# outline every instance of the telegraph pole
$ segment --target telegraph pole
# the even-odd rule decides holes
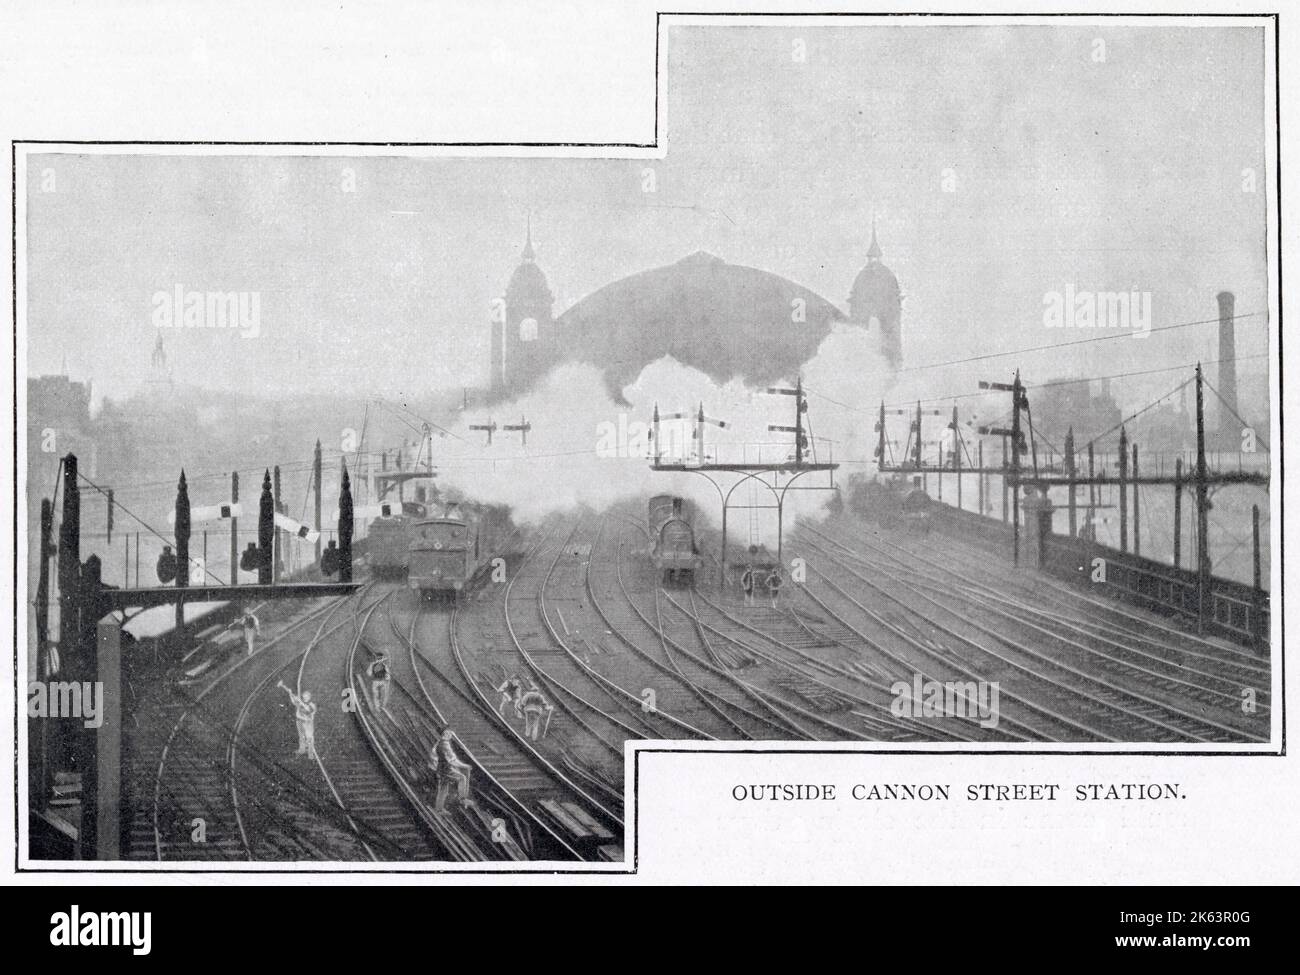
[[[59,592],[59,647],[62,669],[71,669],[70,678],[80,679],[84,671],[76,643],[79,626],[80,562],[79,543],[80,497],[78,483],[78,462],[75,454],[70,453],[63,458],[62,513],[59,529],[57,576]]]
[[[322,452],[321,441],[317,439],[315,445],[313,461],[314,509],[314,527],[318,533],[318,537],[315,543],[315,561],[319,567],[321,556],[321,541],[319,536],[322,526]]]
[[[1022,387],[1018,368],[1013,383],[1013,409],[1011,439],[1012,467],[1012,495],[1013,545],[1013,565],[1019,565],[1020,539],[1020,526],[1019,517],[1020,501],[1019,497],[1020,479],[1020,447],[1021,437],[1020,414],[1022,395]]]
[[[185,474],[183,468],[178,483],[175,518],[176,566],[175,586],[179,589],[187,588],[189,584],[189,544],[191,533],[191,511]],[[177,640],[181,638],[184,626],[183,599],[178,597],[175,609],[175,627]]]
[[[1181,536],[1182,508],[1182,489],[1183,472],[1182,457],[1177,457],[1175,463],[1174,506],[1173,555],[1174,568],[1181,568]]]
[[[914,427],[913,462],[915,467],[919,472],[922,468],[922,456],[921,433],[922,428],[921,409],[920,401],[918,400],[916,406],[915,423]]]
[[[231,586],[238,585],[239,558],[238,543],[238,520],[232,510],[230,542],[230,582]],[[239,499],[239,480],[237,471],[233,471],[231,477],[231,496],[232,506],[237,504]]]
[[[1208,514],[1209,508],[1207,463],[1205,449],[1205,432],[1202,367],[1198,361],[1195,376],[1196,406],[1196,447],[1197,451],[1196,468],[1197,526],[1198,582],[1198,632],[1204,632],[1211,614],[1210,596],[1211,578],[1211,562],[1208,549]]]
[[[1072,482],[1076,475],[1075,448],[1072,426],[1067,431],[1064,447],[1065,453],[1065,473],[1071,480],[1068,489],[1068,528],[1071,539],[1077,537],[1077,514],[1076,485]]]
[[[1119,438],[1118,461],[1119,484],[1118,488],[1120,531],[1120,551],[1126,554],[1128,550],[1128,444],[1126,430],[1122,425]]]

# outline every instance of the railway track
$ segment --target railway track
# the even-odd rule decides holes
[[[847,700],[849,712],[883,740],[903,741],[934,740],[968,741],[1005,740],[1008,733],[981,729],[976,723],[973,727],[947,727],[935,719],[901,717],[893,713],[893,681],[900,678],[877,666],[857,665],[846,654],[836,661],[828,650],[835,645],[855,656],[857,651],[843,640],[833,641],[817,634],[792,611],[759,610],[753,625],[708,597],[688,591],[689,606],[684,606],[669,594],[664,594],[679,612],[699,628],[735,644],[743,653],[753,655],[790,674],[794,683],[790,689],[807,697],[811,705],[826,698]],[[821,656],[812,655],[811,649],[820,650]],[[793,641],[801,635],[801,645]]]
[[[398,675],[411,700],[419,702],[423,716],[408,723],[426,725],[420,737],[427,750],[441,733],[450,728],[461,750],[475,768],[470,781],[480,783],[475,792],[479,806],[497,810],[492,818],[505,820],[509,836],[516,836],[528,859],[575,860],[622,860],[621,794],[567,750],[552,757],[504,714],[492,696],[497,688],[478,671],[463,647],[458,632],[464,610],[455,603],[434,608],[420,600],[413,608],[396,612],[389,618],[393,633],[405,648],[406,673]],[[545,731],[548,741],[565,733],[565,718],[554,712]]]
[[[330,795],[344,813],[365,858],[376,861],[424,861],[449,859],[451,847],[433,833],[407,789],[378,751],[357,709],[368,703],[357,696],[352,670],[359,647],[365,643],[365,632],[374,614],[385,611],[395,593],[391,590],[356,616],[347,651],[332,658],[319,652],[319,645],[308,650],[300,660],[295,682],[296,692],[314,688],[317,699],[324,702],[316,718],[314,762]],[[345,688],[352,692],[350,709],[331,705]]]
[[[761,668],[743,677],[710,659],[706,639],[693,627],[689,633],[670,634],[664,624],[659,586],[654,583],[654,605],[647,609],[638,604],[627,584],[623,554],[624,540],[619,538],[614,555],[614,575],[623,604],[633,615],[623,619],[630,625],[638,625],[660,644],[664,665],[673,670],[699,693],[707,696],[748,724],[747,732],[751,737],[815,739],[866,739],[866,733],[802,705],[787,692],[768,685],[768,676]],[[695,650],[683,641],[701,639]]]
[[[1180,652],[1146,640],[1100,632],[1065,607],[1049,612],[1021,597],[972,580],[957,583],[952,573],[944,575],[944,566],[923,556],[905,559],[905,548],[886,542],[888,548],[864,542],[860,544],[887,560],[898,573],[911,576],[912,584],[943,597],[950,593],[954,584],[971,605],[986,617],[1013,619],[1043,636],[1049,646],[1054,640],[1066,653],[1077,651],[1093,658],[1104,672],[1197,702],[1207,708],[1233,708],[1241,703],[1243,687],[1254,691],[1257,711],[1266,715],[1269,709],[1269,669],[1249,662],[1223,659],[1191,651]],[[871,563],[852,550],[843,547],[846,556],[870,568]],[[915,568],[915,561],[927,566],[927,570]]]
[[[999,728],[1032,740],[1057,741],[1088,740],[1117,741],[1106,723],[1093,714],[1078,712],[1069,701],[1053,695],[1030,699],[1016,683],[1016,672],[987,667],[983,661],[973,661],[958,648],[960,635],[925,615],[904,607],[888,608],[874,597],[870,606],[835,581],[845,581],[845,571],[836,565],[835,579],[812,564],[809,569],[821,584],[821,596],[808,585],[800,586],[798,592],[824,614],[850,629],[862,641],[910,676],[901,679],[940,684],[999,683]],[[849,622],[848,614],[856,614],[859,623]],[[830,603],[838,602],[845,608],[838,612]]]
[[[1230,724],[1146,691],[1132,681],[1082,670],[1076,663],[1048,655],[1032,644],[1044,636],[1013,616],[1003,612],[996,627],[980,621],[979,614],[997,610],[961,592],[959,585],[970,580],[949,569],[947,594],[934,594],[908,582],[883,559],[838,551],[842,545],[810,527],[803,532],[804,543],[842,579],[852,578],[903,612],[912,614],[948,638],[947,653],[999,680],[1004,687],[1016,687],[1015,695],[1022,703],[1041,708],[1044,704],[1057,714],[1075,714],[1109,740],[1140,741],[1224,742],[1261,739]],[[870,612],[816,567],[813,572],[833,590]]]
[[[696,735],[730,740],[796,736],[799,729],[768,711],[765,704],[758,708],[713,680],[712,675],[699,673],[689,658],[664,639],[662,626],[656,626],[631,600],[622,577],[621,546],[605,546],[604,537],[611,519],[602,515],[588,533],[590,556],[583,568],[581,581],[596,625],[603,628],[614,644],[600,658],[601,666],[621,674],[634,673],[636,684],[653,693],[654,707],[662,714],[682,715],[707,732]],[[599,565],[607,570],[598,574],[603,595],[599,595],[593,567]],[[646,642],[629,634],[631,629],[651,634]]]
[[[298,663],[300,657],[353,622],[350,617],[335,621],[337,613],[363,597],[362,593],[332,601],[305,614],[251,657],[241,657],[192,696],[178,690],[173,707],[180,712],[158,750],[148,815],[133,814],[133,834],[147,821],[151,826],[154,860],[346,859],[357,850],[351,825],[335,804],[323,800],[315,782],[285,756],[290,749],[292,721],[249,721],[249,714],[268,686]],[[299,637],[314,623],[315,627],[304,646]],[[133,835],[133,850],[141,856],[139,836]]]
[[[1137,651],[1158,656],[1233,679],[1257,679],[1272,673],[1267,658],[1224,640],[1203,637],[1171,625],[1148,613],[1087,592],[1043,574],[1033,576],[1032,595],[1040,611],[1049,607],[1054,615],[1089,633],[1126,645]],[[960,540],[942,549],[918,539],[915,552],[883,537],[878,540],[882,546],[933,567],[940,557],[952,565],[961,564],[970,572],[978,566],[987,580],[997,580],[1001,593],[1019,593],[1026,599],[1030,594],[1024,575],[987,557]],[[987,583],[982,588],[991,590]]]
[[[598,542],[603,519],[598,520],[594,531],[588,527],[589,517],[581,512],[549,566],[536,595],[538,615],[552,642],[568,659],[572,678],[586,681],[638,725],[637,737],[671,739],[710,739],[717,736],[706,729],[707,717],[689,696],[674,694],[675,686],[665,687],[661,674],[644,654],[618,655],[611,661],[585,638],[585,631],[601,626],[627,646],[620,629],[602,614],[596,604],[591,587],[591,568],[600,555]],[[557,598],[554,589],[578,595]],[[606,664],[607,674],[596,665],[597,661]],[[646,690],[653,691],[653,702],[647,699]],[[569,617],[562,611],[567,604]]]

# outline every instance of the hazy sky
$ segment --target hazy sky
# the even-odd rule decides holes
[[[226,388],[246,383],[267,391],[328,390],[395,395],[486,380],[489,302],[503,292],[522,245],[525,214],[531,209],[539,261],[558,296],[556,312],[611,280],[700,250],[784,274],[842,306],[865,256],[874,207],[885,257],[904,290],[904,352],[909,365],[1077,339],[1081,333],[1044,328],[1043,294],[1066,289],[1152,292],[1153,327],[1215,317],[1214,293],[1233,289],[1241,315],[1266,309],[1265,210],[1274,179],[1264,171],[1263,28],[927,27],[818,28],[802,27],[672,27],[668,31],[666,160],[462,159],[45,155],[28,159],[29,371],[56,372],[65,354],[74,378],[93,377],[99,394],[122,395],[146,378],[155,337],[150,296],[175,289],[259,292],[262,335],[253,341],[225,331],[167,331],[168,356],[178,380]],[[1152,368],[1215,356],[1213,327],[1201,326],[992,363],[990,373],[1021,365],[1032,378]],[[1263,315],[1238,322],[1241,356],[1267,351]],[[935,395],[968,390],[968,376],[934,371],[926,377]],[[1243,192],[1243,169],[1258,173],[1258,193]],[[56,192],[41,192],[45,169],[55,170]],[[656,193],[643,192],[645,168],[655,169]],[[791,59],[795,37],[806,42],[806,61]],[[355,172],[355,192],[342,192],[347,167]],[[1105,41],[1105,62],[1094,61],[1098,36]],[[955,192],[944,192],[945,169],[955,178]]]

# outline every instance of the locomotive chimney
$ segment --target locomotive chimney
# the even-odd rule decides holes
[[[1219,408],[1219,447],[1223,450],[1239,450],[1241,443],[1242,421],[1238,418],[1237,375],[1235,360],[1235,299],[1233,293],[1224,290],[1217,295],[1219,309],[1218,392],[1222,399]]]

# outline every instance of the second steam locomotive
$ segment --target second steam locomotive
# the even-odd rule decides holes
[[[702,567],[704,562],[695,539],[694,508],[688,500],[676,496],[659,495],[650,499],[648,507],[648,526],[651,543],[651,561],[655,569],[663,574],[664,582],[690,584],[694,582],[695,574]]]

